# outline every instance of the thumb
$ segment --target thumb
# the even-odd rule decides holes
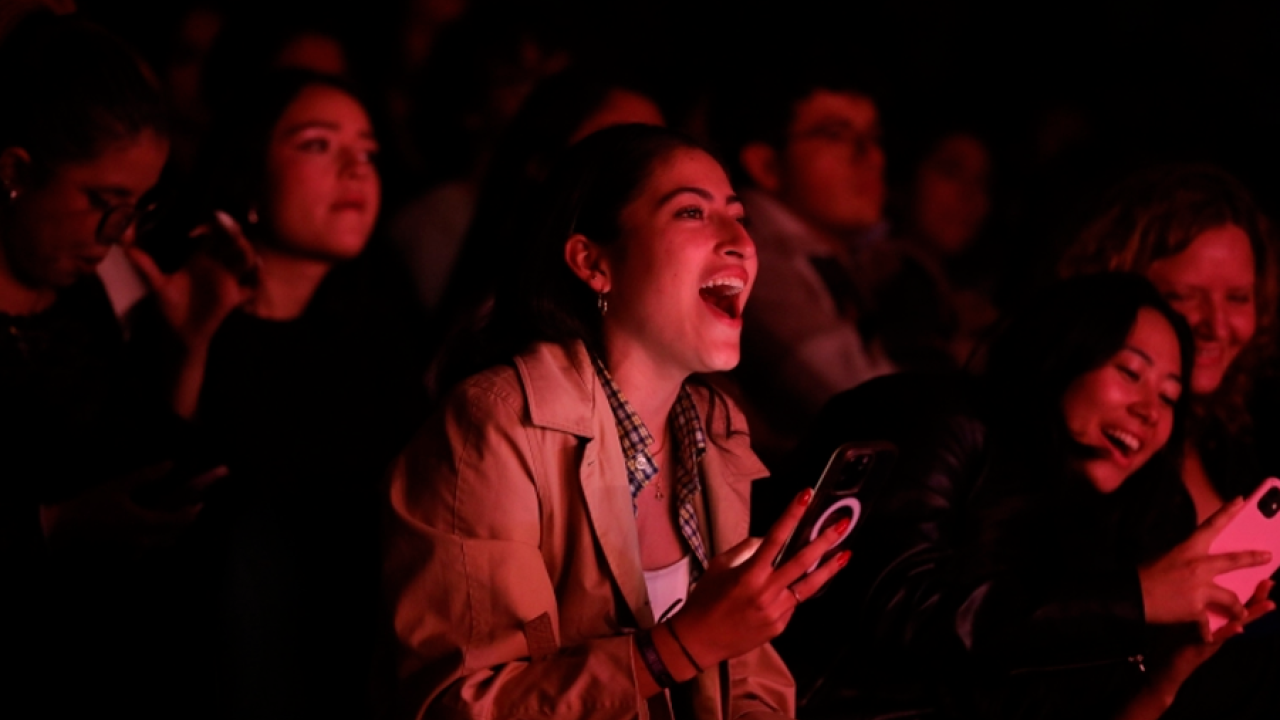
[[[165,284],[168,278],[159,268],[152,257],[145,251],[133,244],[122,247],[131,264],[143,278],[152,291],[159,291]]]

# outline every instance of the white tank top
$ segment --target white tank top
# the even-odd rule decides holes
[[[691,569],[692,555],[686,554],[682,559],[668,566],[650,571],[644,571],[644,577],[652,610],[656,621],[661,622],[678,610],[687,597],[691,578]]]

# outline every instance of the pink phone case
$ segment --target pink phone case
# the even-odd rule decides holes
[[[1242,603],[1247,602],[1256,590],[1258,583],[1272,575],[1280,566],[1280,486],[1280,479],[1270,478],[1260,485],[1246,501],[1243,509],[1212,543],[1209,551],[1211,555],[1241,551],[1264,550],[1272,552],[1272,561],[1264,565],[1239,569],[1219,575],[1216,579],[1217,584],[1234,592]],[[1215,632],[1229,621],[1227,617],[1210,610],[1210,627]]]

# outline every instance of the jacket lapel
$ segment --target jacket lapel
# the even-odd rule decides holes
[[[651,626],[654,620],[641,565],[639,543],[621,447],[612,413],[585,348],[578,343],[569,351],[559,345],[544,343],[517,357],[516,365],[525,389],[531,421],[534,425],[570,433],[585,440],[579,473],[584,498],[592,526],[616,586],[641,627]]]

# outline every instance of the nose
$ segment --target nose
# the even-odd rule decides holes
[[[1161,418],[1161,414],[1164,410],[1158,390],[1148,387],[1143,387],[1137,397],[1129,406],[1129,413],[1146,425],[1155,426]]]
[[[1188,315],[1187,319],[1197,339],[1223,341],[1227,340],[1228,328],[1227,315],[1225,303],[1212,298],[1205,298],[1198,302]]]
[[[373,165],[367,154],[357,148],[344,148],[340,155],[340,174],[345,177],[359,177],[368,175],[374,172]]]
[[[724,254],[745,259],[755,258],[756,250],[755,245],[744,225],[733,217],[725,216],[722,221],[720,249]]]

